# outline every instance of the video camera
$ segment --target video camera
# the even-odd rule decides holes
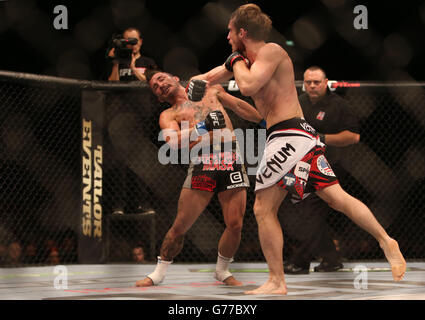
[[[126,39],[124,38],[120,35],[114,35],[109,45],[106,54],[107,57],[112,48],[115,48],[114,52],[114,56],[111,58],[117,60],[122,63],[127,63],[131,62],[133,49],[131,48],[127,48],[127,45],[134,45],[138,43],[138,39],[134,38],[130,38]]]

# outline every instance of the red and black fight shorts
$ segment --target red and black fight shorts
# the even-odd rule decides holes
[[[187,177],[183,185],[184,188],[213,192],[220,192],[237,188],[249,188],[249,182],[245,166],[242,161],[237,141],[227,142],[228,143],[215,144],[209,146],[209,150],[207,153],[203,148],[199,153],[195,159],[191,161],[188,171]]]

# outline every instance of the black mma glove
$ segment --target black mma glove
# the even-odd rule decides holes
[[[203,80],[190,80],[186,88],[186,91],[188,95],[188,98],[192,101],[198,101],[202,100],[206,90],[206,86],[207,82]]]
[[[233,72],[233,65],[236,61],[243,60],[248,66],[249,62],[242,54],[237,51],[235,51],[228,57],[225,63],[225,66],[228,71]]]
[[[204,121],[201,121],[196,124],[195,129],[198,135],[199,136],[207,133],[215,129],[221,129],[226,127],[224,116],[222,112],[218,110],[209,113]]]

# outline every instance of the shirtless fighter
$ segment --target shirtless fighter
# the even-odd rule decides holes
[[[343,190],[324,156],[325,145],[321,142],[318,133],[304,119],[294,83],[293,65],[286,51],[276,43],[266,43],[272,22],[268,16],[255,4],[247,4],[240,7],[232,13],[228,26],[228,39],[233,51],[224,65],[214,68],[210,72],[193,78],[209,81],[209,85],[230,79],[234,77],[241,93],[246,96],[251,96],[259,112],[267,124],[267,137],[264,155],[256,178],[254,211],[257,222],[261,247],[269,268],[269,278],[267,282],[255,290],[246,292],[246,294],[287,294],[283,268],[283,234],[277,215],[278,209],[288,192],[302,199],[305,192],[315,192],[334,209],[343,213],[377,240],[391,267],[394,280],[400,282],[405,272],[406,264],[397,242],[389,236],[366,205]],[[248,66],[245,59],[249,60]]]
[[[186,141],[191,148],[198,144],[208,147],[207,153],[196,154],[197,159],[203,159],[199,164],[192,160],[179,198],[177,215],[175,221],[163,240],[155,271],[142,280],[137,281],[136,286],[142,287],[156,285],[163,281],[167,268],[183,247],[184,236],[207,206],[216,192],[222,209],[226,227],[219,241],[215,277],[226,284],[235,286],[243,284],[233,277],[229,270],[229,266],[240,243],[243,220],[246,204],[246,188],[250,186],[244,164],[235,160],[240,159],[239,150],[231,122],[223,106],[227,107],[246,120],[259,123],[262,119],[257,110],[248,103],[229,94],[219,85],[207,88],[204,96],[198,96],[197,86],[193,87],[193,82],[190,82],[186,90],[180,83],[178,78],[167,73],[161,72],[147,74],[149,85],[160,102],[169,102],[172,106],[161,113],[159,120],[159,124],[166,139],[171,148],[179,148],[185,144],[184,139],[191,139],[190,143]],[[200,92],[204,93],[205,82],[200,82],[204,87]],[[220,135],[226,129],[228,134]],[[171,134],[166,133],[176,133],[173,140]],[[221,152],[212,151],[217,149]]]

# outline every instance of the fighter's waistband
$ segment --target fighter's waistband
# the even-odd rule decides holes
[[[313,136],[317,135],[317,133],[313,127],[304,119],[298,117],[296,118],[292,118],[275,124],[266,130],[266,140],[269,140],[270,136],[277,131],[280,131],[290,129],[300,130],[304,131],[310,135],[314,135]]]

